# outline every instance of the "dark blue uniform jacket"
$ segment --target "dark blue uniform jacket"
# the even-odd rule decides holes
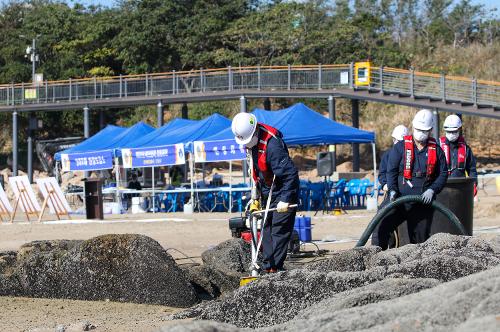
[[[391,149],[388,162],[387,171],[387,183],[390,191],[394,190],[403,196],[410,195],[417,195],[421,194],[427,189],[432,189],[436,195],[443,189],[447,181],[448,173],[445,156],[443,151],[438,145],[437,150],[437,159],[433,175],[431,179],[427,179],[426,175],[427,159],[427,146],[419,151],[414,143],[414,157],[411,184],[412,182],[413,188],[405,181],[403,176],[404,166],[404,141],[400,141]]]
[[[381,160],[380,164],[380,168],[378,178],[380,186],[381,187],[383,187],[387,182],[386,176],[387,172],[387,166],[389,158],[390,152],[393,149],[391,148],[383,154]]]
[[[449,142],[446,138],[446,143],[450,146],[450,159],[451,161],[449,170],[452,170],[448,177],[466,177],[465,171],[468,175],[468,176],[475,179],[477,184],[477,179],[476,160],[469,146],[470,145],[466,145],[466,154],[465,169],[457,169],[458,159],[458,142]]]
[[[299,179],[298,172],[294,164],[289,155],[287,146],[282,139],[282,135],[279,131],[276,138],[272,137],[268,142],[267,147],[267,163],[270,168],[276,177],[273,190],[272,197],[273,206],[275,206],[277,202],[281,201],[293,204],[298,202],[299,186]],[[270,187],[266,186],[262,172],[258,169],[257,156],[257,146],[252,149],[253,162],[258,170],[258,175],[260,184],[260,188],[263,199],[261,203],[265,206],[267,198],[269,194]]]

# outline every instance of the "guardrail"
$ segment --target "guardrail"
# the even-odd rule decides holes
[[[500,83],[484,81],[466,78],[418,72],[393,68],[371,67],[369,84],[360,86],[356,84],[353,64],[342,64],[340,65],[321,65],[254,67],[230,67],[218,69],[205,69],[177,72],[120,76],[101,78],[72,79],[64,81],[46,81],[37,85],[27,83],[0,85],[0,106],[12,106],[28,104],[70,103],[74,101],[156,96],[227,91],[250,90],[316,90],[346,88],[365,89],[388,93],[394,93],[416,98],[427,98],[449,102],[454,102],[470,105],[500,108]]]

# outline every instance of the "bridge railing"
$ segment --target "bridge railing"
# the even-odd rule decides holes
[[[0,106],[11,106],[27,104],[62,103],[84,100],[98,100],[116,98],[131,98],[228,91],[268,90],[325,90],[339,88],[367,89],[387,93],[404,95],[417,98],[425,98],[474,105],[500,107],[500,83],[496,82],[479,81],[474,79],[419,72],[393,68],[371,67],[369,85],[357,86],[354,77],[354,65],[345,64],[339,65],[321,65],[254,67],[230,67],[219,69],[205,69],[189,71],[151,74],[119,76],[102,78],[72,79],[64,81],[46,81],[37,85],[28,83],[0,85]]]
[[[497,107],[500,106],[500,82],[495,82],[483,81],[470,78],[443,75],[391,68],[375,67],[371,67],[371,77],[370,88],[387,93],[396,93],[406,95],[417,98],[430,98],[434,100],[441,100],[445,102],[453,102],[473,105],[477,105]]]

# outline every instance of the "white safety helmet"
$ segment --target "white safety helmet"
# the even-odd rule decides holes
[[[403,125],[399,125],[394,128],[391,137],[398,141],[402,141],[404,138],[404,136],[410,135],[407,127]]]
[[[452,114],[453,115],[449,115],[445,120],[443,126],[445,131],[456,131],[462,127],[462,122],[459,116]]]
[[[433,128],[433,115],[431,111],[427,109],[420,109],[422,110],[418,111],[413,120],[412,123],[413,128],[419,130],[424,131],[428,131]]]
[[[257,125],[257,120],[254,114],[247,113],[239,113],[233,118],[231,127],[232,131],[235,136],[235,139],[238,144],[244,145],[248,144],[251,140],[255,132]]]

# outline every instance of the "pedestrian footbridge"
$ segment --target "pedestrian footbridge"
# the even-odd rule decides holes
[[[451,76],[385,67],[375,67],[365,63],[322,65],[233,67],[138,75],[133,75],[99,78],[71,79],[64,81],[49,81],[4,85],[0,85],[0,112],[18,112],[81,109],[86,106],[92,108],[122,107],[162,103],[200,102],[205,101],[237,99],[243,96],[249,98],[281,97],[290,98],[322,98],[335,97],[379,102],[448,111],[487,117],[500,118],[500,82],[485,81],[472,78]]]

